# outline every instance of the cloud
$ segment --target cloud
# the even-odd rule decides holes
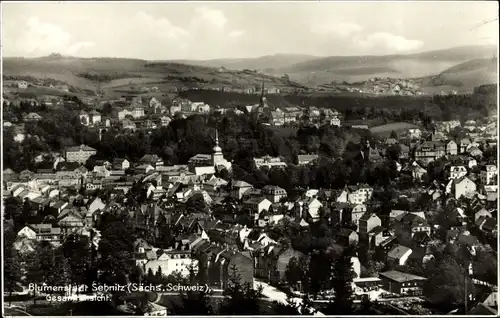
[[[316,24],[311,27],[311,32],[318,34],[336,34],[342,37],[346,37],[363,30],[363,27],[357,24],[348,22],[328,22],[324,23]]]
[[[154,17],[142,11],[136,14],[137,19],[140,26],[146,26],[147,30],[160,36],[165,37],[171,39],[182,39],[188,37],[190,34],[190,32],[180,27],[173,25],[167,18],[163,17],[157,19]]]
[[[241,30],[233,30],[235,31],[231,31],[229,34],[230,37],[240,37],[244,35],[245,33],[245,31]]]
[[[192,21],[193,26],[197,27],[200,26],[202,27],[209,26],[215,27],[221,30],[224,28],[228,21],[223,11],[210,8],[206,7],[200,7],[195,10],[195,15]]]
[[[70,34],[57,25],[42,21],[36,17],[30,17],[27,21],[25,30],[20,34],[18,38],[14,39],[15,52],[22,52],[22,55],[36,56],[37,55],[44,55],[52,53],[59,53],[69,55],[75,54],[79,52],[84,48],[90,47],[95,44],[91,42],[75,42]]]
[[[379,47],[383,47],[392,51],[403,52],[412,51],[420,48],[424,45],[424,41],[408,39],[404,37],[384,32],[378,32],[364,37],[358,37],[354,39],[354,43],[360,47],[366,49],[374,48]]]

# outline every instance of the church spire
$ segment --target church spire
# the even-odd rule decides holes
[[[265,92],[264,80],[262,80],[261,92],[260,101],[260,106],[263,107],[267,106],[266,103],[267,105],[266,101]]]
[[[216,129],[215,136],[215,145],[218,146],[219,146],[218,131],[218,129]]]

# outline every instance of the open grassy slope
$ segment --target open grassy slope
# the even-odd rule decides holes
[[[163,90],[169,86],[198,88],[205,87],[239,86],[241,87],[260,86],[263,80],[269,86],[290,89],[302,87],[302,85],[283,79],[250,71],[219,71],[215,68],[168,62],[152,62],[143,60],[112,58],[93,58],[89,59],[59,56],[28,59],[24,58],[4,58],[4,76],[31,77],[37,79],[52,79],[63,82],[75,88],[95,90],[98,83],[103,91],[124,90],[132,89],[137,86],[155,86]]]

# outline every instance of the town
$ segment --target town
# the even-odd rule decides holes
[[[498,316],[498,3],[489,1],[400,3],[315,1],[255,2],[220,1],[148,2],[22,2],[2,1],[0,11],[2,16],[1,81],[2,166],[1,170],[3,316],[251,316]]]
[[[92,108],[77,98],[69,97],[48,101],[46,97],[24,99],[4,98],[4,229],[7,243],[5,272],[7,293],[14,302],[43,303],[45,292],[32,292],[26,287],[31,283],[73,286],[62,293],[68,297],[93,297],[113,295],[109,310],[132,314],[145,313],[149,315],[219,313],[338,314],[339,307],[347,314],[444,314],[452,312],[475,314],[496,314],[497,248],[497,207],[498,191],[496,117],[449,121],[427,120],[431,123],[398,127],[383,136],[372,132],[366,123],[345,121],[346,113],[312,106],[276,107],[267,101],[268,91],[263,82],[255,104],[234,109],[218,107],[180,97],[162,101],[146,95],[127,95]],[[188,292],[181,309],[171,301],[172,293],[156,292],[156,299],[144,300],[139,292],[109,291],[86,295],[92,284],[124,284],[130,281],[139,284],[198,284],[209,287],[212,293]],[[216,306],[211,303],[231,289],[235,281],[247,299]],[[71,145],[79,135],[81,144]]]

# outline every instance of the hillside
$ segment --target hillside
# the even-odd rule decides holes
[[[14,78],[19,79],[23,78],[29,81],[33,79],[39,80],[50,79],[68,84],[71,90],[96,90],[98,86],[106,94],[112,94],[129,90],[138,90],[155,87],[162,91],[168,91],[175,88],[217,88],[226,87],[241,88],[259,88],[263,80],[267,86],[279,88],[284,91],[292,91],[303,86],[284,79],[249,71],[221,71],[215,68],[168,62],[153,62],[135,59],[107,58],[82,58],[54,56],[40,58],[5,58],[3,62],[4,79]]]
[[[226,59],[200,60],[172,60],[171,62],[202,66],[211,67],[222,67],[235,70],[241,70],[245,69],[256,70],[272,70],[276,68],[282,68],[299,63],[318,58],[318,57],[310,55],[290,54],[278,54],[274,55],[270,55],[254,58]]]
[[[474,59],[451,67],[434,76],[429,76],[419,79],[420,85],[428,89],[433,88],[437,90],[445,90],[451,87],[460,92],[472,92],[475,87],[485,84],[492,84],[497,83],[498,79],[497,68],[497,58],[486,58],[484,59]]]
[[[491,58],[496,56],[496,47],[490,46],[471,46],[469,47],[460,47],[444,50],[405,55],[367,56],[337,56],[314,59],[283,68],[277,68],[271,71],[270,74],[278,75],[286,73],[292,79],[311,86],[323,83],[334,81],[360,82],[375,77],[415,78],[437,74],[458,64],[477,59]]]

